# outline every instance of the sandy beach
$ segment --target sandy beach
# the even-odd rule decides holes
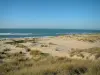
[[[72,57],[70,55],[70,53],[76,50],[83,50],[85,52],[84,50],[86,49],[95,48],[100,48],[100,37],[99,33],[98,35],[95,34],[91,35],[87,35],[83,34],[85,35],[67,35],[59,36],[51,37],[31,38],[15,38],[3,40],[0,41],[0,48],[1,48],[0,52],[1,52],[6,49],[7,49],[11,50],[9,52],[11,53],[22,52],[26,53],[26,57],[32,58],[31,57],[31,55],[27,52],[26,51],[27,48],[31,50],[38,50],[44,53],[48,53],[53,56],[61,56],[65,57],[74,58],[81,58],[83,57],[76,56],[76,55]],[[83,55],[84,55],[88,53],[83,53]],[[90,57],[92,56],[87,55]]]
[[[70,35],[52,36],[48,37],[32,38],[34,37],[26,38],[14,38],[0,39],[0,75],[63,75],[61,74],[65,75],[67,74],[70,75],[91,75],[93,72],[94,74],[92,75],[96,75],[98,71],[99,72],[100,72],[99,68],[100,68],[99,64],[100,62],[100,34],[72,34],[74,35]]]

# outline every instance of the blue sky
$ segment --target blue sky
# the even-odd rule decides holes
[[[0,0],[0,28],[58,28],[75,29],[100,29],[100,0]]]

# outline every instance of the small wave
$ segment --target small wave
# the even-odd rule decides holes
[[[0,37],[1,36],[5,35],[3,36],[10,35],[18,35],[16,36],[21,35],[19,36],[23,35],[21,36],[33,35],[46,35],[50,33],[0,33]]]
[[[32,35],[32,33],[0,33],[0,35]]]

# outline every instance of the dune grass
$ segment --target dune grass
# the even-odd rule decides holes
[[[100,42],[100,34],[79,34],[81,35],[77,34],[72,34],[74,35],[65,35],[68,37],[65,39],[69,39],[67,38],[72,39],[73,39],[86,42],[91,42],[91,43],[95,42],[99,40]]]
[[[25,57],[24,53],[20,52],[19,53],[9,54],[9,57],[6,58],[11,60],[9,62],[5,62],[1,64],[0,65],[0,75],[100,75],[100,61],[96,61],[84,60],[71,59],[64,57],[53,57],[46,53],[43,53],[37,50],[32,50],[34,51],[30,51],[30,54],[34,57],[31,59],[25,58]]]
[[[3,63],[0,63],[0,75],[100,75],[100,59],[99,61],[100,55],[100,48],[93,48],[80,50],[78,49],[74,49],[70,52],[70,56],[73,57],[75,55],[82,58],[86,58],[85,57],[84,53],[86,53],[90,54],[90,58],[93,54],[95,57],[95,61],[86,59],[85,60],[77,59],[71,59],[64,57],[56,57],[56,56],[54,57],[50,55],[47,53],[42,53],[41,51],[37,50],[32,50],[27,47],[24,46],[19,43],[25,43],[27,41],[32,41],[30,42],[36,43],[37,41],[37,39],[32,39],[30,40],[26,40],[26,41],[20,40],[18,41],[8,42],[5,44],[13,44],[17,46],[17,47],[24,48],[26,49],[26,53],[27,52],[33,57],[30,59],[25,56],[25,53],[21,52],[15,53],[9,53],[7,52],[11,50],[10,49],[6,49],[2,52],[0,52],[0,61],[1,59]],[[73,35],[72,36],[76,37],[78,38],[74,38],[82,41],[94,42],[100,39],[99,35],[97,36],[95,35],[84,36],[83,39],[81,36]],[[53,45],[54,45],[56,44],[50,43],[48,44]],[[71,39],[72,37],[70,35],[70,37]],[[42,46],[45,47],[45,45]],[[92,37],[92,38],[90,37],[93,36]],[[92,39],[88,39],[90,38]]]
[[[78,37],[78,40],[83,41],[92,42],[96,42],[96,41],[100,40],[100,34],[96,35],[97,34],[92,35],[94,34],[90,35],[92,34],[88,35],[86,35],[84,36]]]
[[[12,39],[14,40],[7,42],[4,43],[7,44],[16,45],[17,44],[24,43],[28,42],[37,43],[38,39],[39,38],[26,39],[28,38],[22,40],[20,39],[21,40],[16,40]]]
[[[86,53],[88,58],[88,59],[92,57],[93,55],[95,59],[99,59],[100,57],[100,48],[98,47],[93,47],[95,48],[83,49],[71,49],[73,50],[69,53],[71,57],[75,56],[83,58],[86,58]]]

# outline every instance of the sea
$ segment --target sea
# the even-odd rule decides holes
[[[63,35],[76,34],[87,34],[96,33],[100,33],[100,30],[93,30],[79,29],[0,29],[0,38],[17,38],[30,37],[42,37],[55,36]]]

